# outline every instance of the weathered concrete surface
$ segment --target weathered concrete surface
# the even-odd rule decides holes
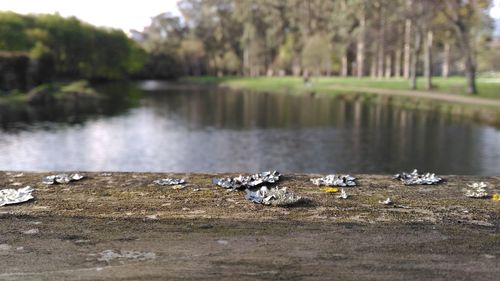
[[[287,280],[496,280],[499,275],[498,260],[500,253],[500,203],[487,199],[470,199],[463,196],[465,184],[475,181],[490,182],[489,193],[500,192],[500,177],[445,177],[448,182],[435,186],[405,186],[387,176],[357,175],[359,187],[347,189],[352,196],[347,200],[336,199],[334,194],[323,193],[309,182],[310,175],[285,176],[279,184],[310,200],[306,203],[292,208],[267,207],[246,201],[243,192],[232,192],[213,186],[210,179],[216,175],[121,173],[106,174],[86,173],[87,179],[66,185],[47,186],[41,183],[42,177],[51,173],[9,173],[1,172],[0,187],[18,188],[28,184],[35,188],[35,200],[24,204],[0,207],[0,280],[182,280],[193,279],[216,280],[252,279]],[[185,189],[177,190],[152,184],[153,180],[170,176],[185,177],[189,183]],[[377,202],[388,197],[407,208],[387,207]]]

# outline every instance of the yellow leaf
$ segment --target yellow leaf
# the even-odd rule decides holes
[[[330,187],[326,188],[321,188],[320,190],[327,193],[335,193],[339,191],[338,188],[333,188]]]
[[[493,193],[492,200],[494,201],[498,201],[496,202],[500,201],[500,194],[496,193],[494,195]]]

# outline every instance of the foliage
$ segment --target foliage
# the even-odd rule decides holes
[[[239,73],[248,76],[287,74],[302,75],[305,71],[326,74],[356,75],[360,77],[370,75],[380,78],[395,76],[409,78],[411,71],[413,78],[425,72],[428,78],[434,73],[441,73],[446,76],[450,73],[470,74],[475,65],[460,68],[455,66],[474,64],[476,51],[487,42],[479,38],[491,32],[489,17],[487,11],[490,0],[465,1],[461,0],[330,0],[320,1],[286,0],[262,0],[244,1],[222,0],[181,0],[178,4],[183,18],[160,14],[145,31],[141,44],[150,52],[159,53],[177,54],[185,75],[194,75],[193,64],[200,66],[195,74],[223,75]],[[457,26],[462,28],[462,32],[456,32]],[[228,61],[232,62],[228,68]]]
[[[177,56],[173,54],[159,53],[161,54],[153,54],[149,55],[148,59],[139,75],[141,77],[155,79],[174,79],[178,77],[183,73],[180,67],[180,63]]]
[[[127,37],[122,31],[111,29],[98,28],[82,22],[74,17],[64,18],[57,14],[51,15],[32,15],[24,16],[8,12],[0,12],[0,50],[7,51],[28,51],[33,59],[52,60],[58,77],[100,79],[114,79],[123,78],[133,74],[140,70],[146,59],[146,54],[138,44]]]
[[[304,67],[310,71],[313,71],[317,75],[328,70],[329,69],[331,60],[330,55],[330,50],[327,38],[323,35],[318,34],[310,38],[306,43],[303,49],[302,54],[302,62]]]
[[[239,72],[240,66],[240,61],[236,54],[232,51],[229,51],[224,54],[223,61],[224,69],[227,73],[231,74],[235,74]]]

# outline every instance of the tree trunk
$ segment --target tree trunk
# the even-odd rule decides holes
[[[401,58],[402,52],[400,48],[398,47],[396,50],[395,54],[394,69],[394,75],[396,78],[400,78],[401,76]]]
[[[386,78],[390,78],[392,74],[392,58],[390,54],[389,53],[386,57],[385,66],[385,76]]]
[[[426,84],[426,89],[429,90],[432,88],[432,55],[433,37],[433,33],[431,30],[427,31],[427,36],[425,42],[425,46],[424,67],[424,73]]]
[[[302,70],[302,68],[300,62],[298,58],[300,56],[296,55],[295,56],[294,60],[293,58],[292,68],[292,72],[293,76],[301,76]]]
[[[348,73],[348,63],[347,50],[344,50],[341,60],[341,65],[342,63],[341,70],[341,76],[343,77],[347,77]]]
[[[472,42],[469,39],[469,35],[462,25],[456,27],[458,34],[459,43],[462,51],[462,53],[465,59],[465,67],[467,82],[467,88],[469,94],[477,94],[477,90],[475,81],[476,75],[476,67],[474,59],[474,53],[471,46]]]
[[[476,81],[476,67],[473,58],[472,52],[469,51],[467,55],[466,56],[466,60],[465,64],[466,70],[467,85],[468,93],[471,94],[477,94]]]
[[[376,78],[377,74],[377,47],[374,43],[372,50],[373,48],[370,60],[370,77],[372,78]]]
[[[476,69],[474,47],[474,40],[470,40],[470,36],[473,36],[470,29],[471,27],[466,22],[464,16],[460,14],[461,6],[461,2],[446,2],[451,11],[452,14],[447,16],[451,21],[455,30],[456,36],[463,56],[465,60],[465,66],[467,82],[467,89],[469,94],[477,94],[476,81]],[[472,8],[478,8],[474,6],[478,4],[473,1],[473,6],[469,6],[467,7]]]
[[[385,49],[385,38],[384,23],[384,19],[382,15],[381,16],[381,23],[379,38],[378,60],[377,77],[381,79],[384,75],[384,69]]]
[[[415,35],[414,42],[411,55],[410,72],[410,89],[415,90],[417,89],[417,71],[418,59],[420,51],[421,39],[421,35],[419,31],[415,29]]]
[[[366,16],[363,8],[362,14],[360,18],[360,33],[358,38],[357,47],[356,57],[357,71],[357,77],[360,78],[364,75],[364,71],[365,49],[365,36],[366,20]]]
[[[450,67],[450,53],[451,45],[449,42],[445,42],[444,49],[444,55],[442,67],[442,76],[443,78],[447,78],[449,77]]]
[[[410,75],[411,54],[411,30],[412,24],[411,20],[407,19],[405,22],[405,30],[404,51],[404,62],[403,75],[405,79],[408,79]]]
[[[246,47],[244,48],[243,61],[243,72],[245,76],[248,76],[250,73],[250,56],[248,47]]]
[[[384,63],[385,55],[384,48],[381,43],[381,45],[379,48],[378,55],[377,72],[377,76],[378,78],[382,78],[384,75]]]

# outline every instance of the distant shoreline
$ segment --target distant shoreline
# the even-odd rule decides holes
[[[413,91],[407,89],[407,81],[403,79],[384,79],[380,80],[367,78],[360,79],[352,77],[348,78],[334,77],[323,77],[313,78],[310,87],[304,85],[302,78],[298,77],[186,77],[180,81],[225,87],[238,90],[248,90],[252,91],[294,94],[321,94],[332,95],[350,99],[361,98],[376,102],[388,103],[410,109],[427,110],[434,110],[457,117],[462,116],[472,120],[500,127],[500,83],[489,83],[487,79],[479,80],[478,86],[483,93],[479,95],[469,95],[462,93],[465,91],[463,82],[464,78],[457,77],[446,79],[435,78],[437,88],[431,91],[417,90]],[[454,89],[457,94],[445,92]],[[488,80],[497,81],[492,78]]]

